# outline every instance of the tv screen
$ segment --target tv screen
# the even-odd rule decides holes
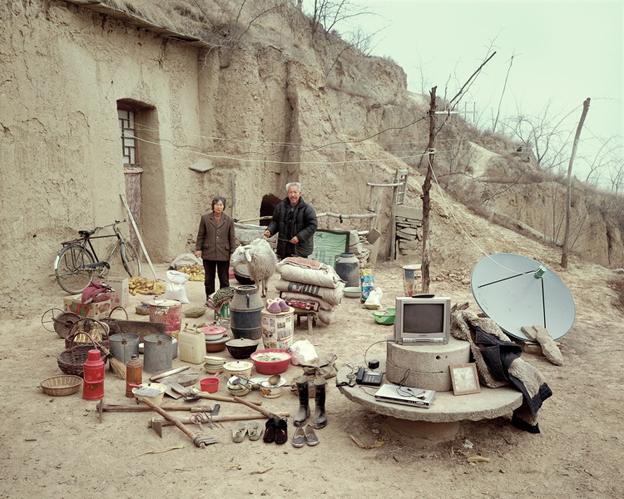
[[[405,303],[403,310],[403,333],[439,333],[444,331],[445,307],[444,303],[434,303],[430,304],[422,303]]]

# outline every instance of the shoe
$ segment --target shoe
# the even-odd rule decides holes
[[[300,426],[296,429],[291,442],[293,447],[298,448],[300,448],[304,446],[306,442],[306,436],[305,438],[304,428]]]
[[[265,424],[265,429],[263,437],[263,442],[268,443],[272,443],[275,441],[276,425],[276,418],[269,418]]]
[[[285,444],[288,439],[287,430],[287,421],[284,419],[278,419],[277,424],[275,431],[275,443],[279,445]]]
[[[313,424],[314,428],[319,429],[324,428],[327,424],[327,419],[325,409],[326,393],[326,389],[327,381],[324,379],[315,379],[314,383],[316,391],[315,394],[315,407],[313,420]]]
[[[247,425],[243,424],[238,424],[233,428],[232,433],[232,438],[233,442],[237,443],[241,443],[244,439],[246,434],[247,434]]]
[[[303,428],[304,437],[305,439],[305,443],[309,446],[314,446],[318,445],[319,441],[319,440],[313,428],[310,424],[309,424]]]
[[[250,441],[255,441],[259,440],[263,433],[260,423],[256,422],[252,422],[247,425],[247,434]]]
[[[298,391],[299,403],[299,408],[294,418],[293,422],[295,426],[302,426],[310,415],[309,402],[308,382],[306,377],[301,377],[296,380],[296,386]]]

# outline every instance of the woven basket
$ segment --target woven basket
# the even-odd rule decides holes
[[[99,320],[88,318],[84,318],[75,323],[72,327],[68,335],[65,339],[65,348],[70,349],[78,345],[94,345],[94,340],[109,348],[109,339],[110,330],[109,325]]]
[[[89,350],[96,348],[92,345],[78,345],[64,351],[57,356],[57,362],[59,367],[62,372],[68,375],[73,375],[83,377],[83,364],[87,359]],[[103,352],[102,354],[102,358],[106,363],[106,358]]]
[[[71,375],[59,375],[57,376],[51,377],[41,381],[40,386],[41,389],[45,394],[53,396],[66,396],[74,394],[79,390],[83,380],[79,376]]]

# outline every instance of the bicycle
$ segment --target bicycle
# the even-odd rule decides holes
[[[137,276],[141,274],[141,265],[138,253],[131,243],[125,240],[118,227],[119,224],[126,222],[116,220],[111,224],[89,230],[78,230],[79,238],[62,242],[62,246],[57,255],[54,262],[54,271],[56,280],[61,288],[72,295],[82,292],[92,280],[93,276],[104,277],[111,268],[111,263],[117,263],[113,260],[119,256],[124,269],[130,277]],[[113,238],[117,238],[108,251],[108,258],[100,260],[92,243],[93,239]],[[112,226],[113,234],[94,236],[99,231]]]

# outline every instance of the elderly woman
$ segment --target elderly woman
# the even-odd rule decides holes
[[[216,196],[212,201],[212,212],[204,214],[201,218],[197,236],[195,256],[202,258],[205,271],[205,283],[206,301],[215,290],[215,269],[218,275],[220,288],[228,287],[229,283],[229,265],[230,257],[235,248],[235,237],[234,224],[231,218],[224,213],[226,202],[224,197]]]

